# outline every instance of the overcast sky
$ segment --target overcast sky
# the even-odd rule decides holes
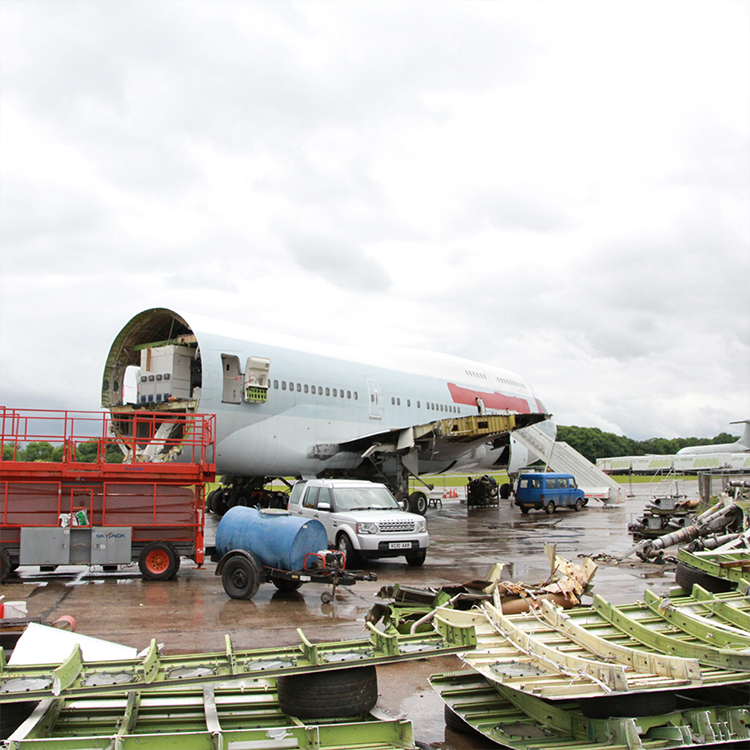
[[[700,2],[512,2],[329,2],[0,0],[1,91],[0,114],[0,404],[21,408],[98,409],[104,359],[116,334],[137,312],[156,305],[338,344],[376,343],[444,352],[510,368],[526,377],[559,424],[594,426],[638,439],[742,432],[729,422],[750,418],[750,2],[735,0]]]

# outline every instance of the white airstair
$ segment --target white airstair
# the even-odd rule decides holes
[[[624,499],[623,488],[614,480],[595,466],[582,455],[566,443],[554,440],[535,425],[512,432],[513,437],[536,454],[543,457],[549,469],[555,472],[571,473],[575,478],[578,485],[584,492],[587,498],[596,498],[607,504],[623,503]]]

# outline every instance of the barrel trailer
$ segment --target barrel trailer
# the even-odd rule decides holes
[[[373,580],[373,575],[344,570],[345,557],[328,549],[324,527],[318,521],[285,518],[286,512],[271,508],[261,512],[239,506],[222,527],[235,529],[236,544],[217,556],[216,547],[204,548],[205,486],[215,479],[215,415],[134,411],[122,414],[70,411],[0,409],[0,583],[20,565],[38,566],[43,573],[68,565],[101,565],[106,572],[137,562],[143,580],[168,580],[177,574],[182,556],[202,565],[208,552],[214,562],[229,597],[250,599],[263,581],[271,581],[280,591],[293,591],[306,582],[331,583],[332,589],[321,594],[322,601],[332,601],[337,585],[352,585],[356,580]],[[25,451],[30,444],[47,446],[47,460],[33,460]],[[122,462],[113,461],[110,453],[115,445],[122,455]],[[255,513],[248,527],[247,513]]]

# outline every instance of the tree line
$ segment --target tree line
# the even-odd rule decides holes
[[[19,444],[3,444],[3,460],[14,460],[18,461],[35,462],[41,461],[58,463],[62,462],[64,449],[63,445],[55,447],[50,442],[43,441],[39,442],[30,442],[24,447]],[[96,440],[79,444],[76,449],[76,461],[96,463],[99,444]],[[112,442],[107,444],[104,463],[122,463],[124,456],[117,443]]]
[[[671,455],[683,448],[697,445],[731,443],[737,441],[737,436],[722,432],[714,438],[698,438],[694,437],[669,439],[663,438],[653,438],[643,441],[639,441],[595,428],[557,425],[557,440],[568,444],[592,462],[599,458],[625,456],[660,455]]]

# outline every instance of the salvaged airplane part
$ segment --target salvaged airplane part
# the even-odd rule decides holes
[[[750,681],[750,649],[739,631],[750,602],[738,594],[721,600],[723,606],[712,609],[710,628],[698,609],[706,606],[701,599],[683,597],[668,602],[649,593],[647,603],[616,607],[597,596],[593,606],[563,610],[544,601],[530,614],[504,615],[496,606],[485,604],[482,611],[460,612],[440,609],[440,616],[455,624],[473,624],[478,640],[476,649],[461,655],[463,661],[492,682],[553,701],[574,698],[581,700],[590,698],[743,683]]]
[[[688,593],[692,590],[694,585],[698,584],[709,591],[716,592],[731,591],[739,588],[743,591],[747,590],[750,579],[750,550],[741,550],[721,552],[707,551],[691,552],[685,549],[680,549],[677,556],[678,562],[675,574],[676,583]]]
[[[462,671],[431,676],[431,685],[445,702],[446,723],[450,728],[465,732],[477,732],[493,741],[515,750],[538,750],[541,746],[548,750],[598,750],[604,747],[630,748],[696,748],[750,740],[750,707],[746,690],[723,696],[728,700],[723,704],[717,704],[714,696],[691,696],[689,706],[678,693],[674,698],[675,708],[658,713],[659,703],[648,693],[641,711],[634,711],[628,716],[586,717],[580,702],[567,699],[551,703],[491,682],[476,673]]]
[[[4,651],[0,650],[0,703],[60,696],[94,695],[111,692],[115,683],[123,690],[142,690],[169,688],[178,684],[206,683],[257,676],[274,677],[381,664],[465,651],[475,647],[476,636],[471,625],[454,625],[437,615],[432,632],[409,635],[387,634],[368,624],[370,639],[313,644],[298,630],[301,643],[295,647],[236,650],[227,634],[225,652],[174,656],[161,656],[153,639],[145,658],[112,662],[83,662],[78,645],[62,665],[40,665],[12,667],[5,663]]]
[[[725,533],[728,528],[738,523],[742,516],[742,511],[733,501],[725,501],[709,509],[698,516],[692,524],[653,540],[647,539],[636,545],[623,555],[623,559],[635,553],[644,561],[655,559],[661,556],[664,550],[672,546],[680,544],[684,545],[696,539],[714,536],[721,532]]]
[[[274,679],[265,678],[204,685],[186,685],[170,691],[118,693],[103,698],[52,698],[41,701],[32,715],[8,738],[7,747],[18,750],[28,745],[43,750],[64,747],[73,750],[88,750],[93,747],[111,747],[123,750],[146,750],[166,747],[189,748],[252,748],[256,750],[281,750],[294,747],[321,750],[357,750],[364,747],[376,747],[380,750],[412,750],[416,747],[411,721],[391,718],[377,711],[351,719],[321,724],[288,717],[280,708]]]

